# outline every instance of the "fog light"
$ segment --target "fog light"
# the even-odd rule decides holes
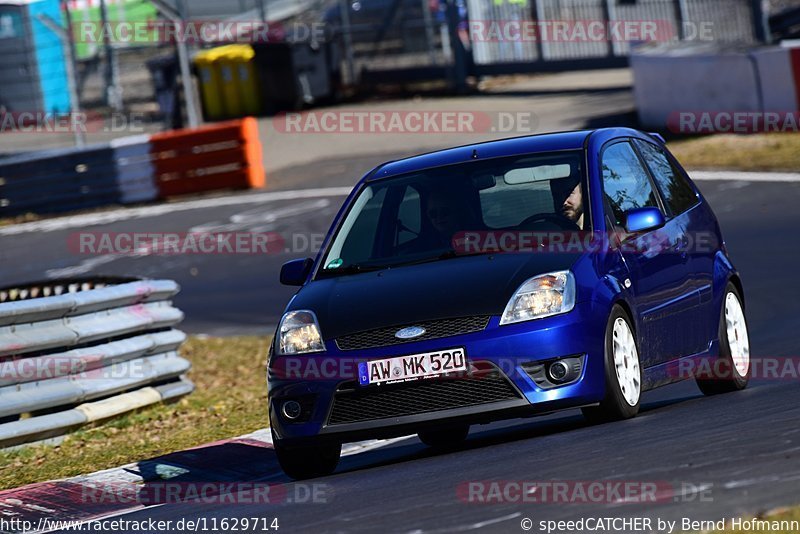
[[[558,383],[565,381],[569,377],[570,373],[570,369],[568,365],[563,361],[557,361],[549,365],[548,370],[548,376],[553,382]]]
[[[542,362],[538,361],[528,362],[521,364],[521,369],[533,380],[537,387],[545,390],[557,387],[561,387],[573,383],[579,379],[583,370],[585,355],[577,355]]]
[[[297,401],[292,400],[282,403],[282,412],[285,417],[290,420],[295,420],[301,415],[302,409],[301,405]]]

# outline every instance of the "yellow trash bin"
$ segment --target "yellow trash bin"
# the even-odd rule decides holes
[[[199,72],[202,98],[207,120],[215,120],[261,114],[262,102],[259,80],[254,62],[255,52],[249,44],[233,44],[202,51],[195,56],[195,64]]]
[[[251,45],[231,45],[226,55],[231,61],[238,88],[238,92],[241,103],[241,107],[245,115],[257,115],[261,113],[262,106],[260,86],[257,73],[254,62],[255,53]]]
[[[218,51],[220,75],[220,85],[225,113],[228,118],[237,118],[243,116],[243,106],[241,100],[235,61],[234,61],[236,45],[227,45],[214,49]]]
[[[194,61],[199,75],[200,89],[206,119],[211,120],[218,120],[226,117],[226,111],[223,100],[222,91],[222,80],[219,63],[220,49],[225,47],[220,47],[212,49],[205,50],[198,53],[195,57]]]

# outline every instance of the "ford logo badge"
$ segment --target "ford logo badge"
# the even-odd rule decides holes
[[[422,336],[426,332],[425,328],[417,326],[413,326],[404,328],[396,332],[395,337],[399,339],[413,339]]]

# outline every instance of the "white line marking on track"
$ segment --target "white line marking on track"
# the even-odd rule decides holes
[[[81,261],[79,264],[63,268],[52,269],[46,270],[46,276],[51,279],[66,277],[72,277],[82,275],[91,272],[94,268],[114,261],[123,256],[110,254],[100,256],[92,257]]]
[[[689,175],[693,180],[702,181],[733,181],[756,182],[800,182],[800,173],[755,172],[721,171],[687,171]]]
[[[134,208],[123,208],[97,213],[81,214],[19,224],[0,228],[0,236],[7,235],[14,235],[32,232],[46,232],[106,224],[127,220],[159,216],[176,212],[235,205],[254,204],[272,201],[323,197],[346,196],[352,191],[353,187],[331,187],[299,190],[268,192],[235,195],[161,204]]]
[[[410,439],[414,435],[409,435],[395,438],[376,440],[371,440],[359,442],[347,443],[343,445],[342,456],[347,456],[361,453],[385,447],[392,444]]]
[[[800,480],[800,473],[796,472],[790,474],[772,475],[764,476],[756,478],[730,481],[726,482],[721,485],[724,489],[737,489],[745,487],[768,484],[773,484],[781,482],[788,482]]]
[[[673,488],[669,490],[659,492],[654,495],[654,502],[665,502],[679,498],[684,498],[698,494],[701,494],[709,490],[713,489],[713,484],[701,484],[696,486],[686,484],[679,488]],[[615,499],[610,503],[612,508],[618,506],[633,503],[644,503],[643,495],[629,497],[623,497]]]
[[[319,199],[294,203],[284,207],[276,208],[265,206],[233,215],[229,219],[230,223],[222,223],[218,222],[206,223],[190,228],[187,234],[204,233],[218,233],[231,232],[248,229],[252,232],[268,232],[267,226],[252,228],[255,223],[273,223],[281,219],[321,210],[329,206],[331,202],[326,198]],[[130,254],[120,252],[96,256],[85,259],[75,265],[47,270],[45,275],[51,279],[83,275],[91,272],[97,267],[125,258],[139,258],[152,255],[152,251],[162,240],[155,237],[148,247],[141,247]]]
[[[399,437],[388,439],[379,439],[356,442],[345,443],[342,448],[342,456],[348,456],[381,448],[414,437],[413,435]],[[273,442],[271,432],[269,428],[265,428],[233,439],[238,440],[251,440],[263,442],[273,446]]]
[[[409,532],[408,534],[435,534],[453,532],[460,532],[480,529],[488,526],[518,518],[522,516],[522,512],[517,512],[511,514],[470,524],[440,529],[428,530],[417,529]]]
[[[517,512],[512,514],[472,524],[469,528],[472,529],[477,529],[482,528],[489,525],[498,523],[514,519],[521,516],[521,512]]]
[[[73,215],[7,226],[0,229],[0,236],[22,234],[32,232],[45,232],[113,223],[120,221],[158,216],[181,211],[244,204],[252,204],[278,200],[291,200],[305,198],[340,196],[346,196],[352,191],[352,187],[330,187],[298,190],[267,192],[216,197],[131,208],[123,208],[96,213]],[[704,181],[784,182],[800,182],[800,173],[717,171],[688,171],[693,180]]]
[[[189,229],[187,233],[216,233],[233,232],[247,229],[253,232],[271,230],[270,224],[276,222],[281,219],[321,210],[331,205],[330,200],[323,198],[315,200],[300,202],[283,207],[264,206],[231,215],[227,222],[210,222],[197,225]]]

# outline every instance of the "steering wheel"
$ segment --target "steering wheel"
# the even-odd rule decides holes
[[[581,230],[576,223],[559,214],[551,213],[538,213],[527,218],[518,225],[518,228],[525,228],[531,226],[535,223],[542,222],[548,222],[555,225],[562,230]]]

